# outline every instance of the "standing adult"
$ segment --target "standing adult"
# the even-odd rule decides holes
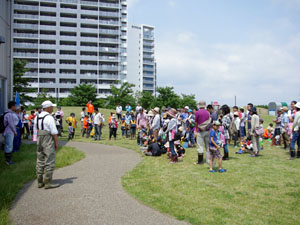
[[[132,109],[132,108],[128,102],[125,108],[126,112],[129,112],[130,113]]]
[[[20,106],[17,105],[16,107],[16,111],[14,115],[15,119],[15,123],[17,134],[18,135],[14,137],[13,152],[18,152],[20,149],[21,143],[22,129],[23,123],[22,125],[22,120],[23,114]]]
[[[207,110],[210,114],[210,116],[212,120],[213,121],[211,122],[216,121],[218,120],[218,116],[216,112],[211,104],[210,104],[207,106]]]
[[[247,120],[247,125],[248,135],[249,135],[251,128],[251,114],[250,110],[253,108],[253,104],[252,103],[248,103],[247,108],[247,116],[246,114]]]
[[[18,135],[17,134],[15,120],[16,102],[14,101],[10,101],[8,104],[8,110],[9,111],[5,112],[4,119],[4,125],[5,129],[3,134],[5,141],[5,148],[4,146],[6,163],[8,165],[12,165],[13,163],[11,160],[11,159],[13,148],[14,137]]]
[[[46,187],[44,188],[47,189],[56,188],[60,186],[57,184],[52,184],[52,178],[55,167],[56,153],[58,146],[58,136],[57,138],[58,131],[56,127],[55,120],[51,115],[53,111],[53,109],[56,105],[49,101],[44,101],[42,104],[43,111],[35,119],[35,126],[38,133],[37,144],[37,167],[36,165],[37,170],[38,188]],[[43,176],[45,171],[45,177]]]
[[[94,107],[91,100],[86,104],[88,113],[90,116],[92,115],[94,111]]]
[[[284,146],[284,149],[287,150],[289,146],[290,142],[288,133],[289,131],[289,124],[290,120],[289,122],[288,109],[289,111],[288,107],[284,106],[282,110],[283,111],[281,125],[281,134]]]
[[[259,137],[260,137],[257,133],[256,131],[259,129],[259,121],[260,119],[257,113],[256,107],[252,107],[250,110],[251,116],[251,128],[250,133],[253,146],[253,154],[250,156],[254,157],[258,156],[260,150]]]
[[[116,109],[117,118],[120,122],[121,121],[122,115],[122,105],[121,107],[120,103],[118,103]]]
[[[199,109],[195,114],[195,127],[197,135],[197,140],[196,138],[198,149],[198,160],[197,164],[202,164],[203,160],[203,154],[204,150],[203,149],[203,145],[205,145],[206,153],[206,160],[208,164],[209,162],[209,128],[211,124],[211,122],[210,113],[205,109],[206,107],[206,103],[205,101],[201,101],[197,104]]]
[[[147,128],[148,124],[148,121],[146,113],[145,114],[143,107],[140,111],[140,112],[137,117],[137,127],[138,129]]]
[[[56,115],[60,115],[60,119],[59,122],[61,131],[63,134],[63,121],[64,113],[62,109],[63,108],[59,106],[58,108],[57,106],[58,111],[57,109]]]
[[[220,109],[223,116],[222,121],[222,125],[224,129],[223,128],[223,133],[225,140],[225,142],[223,146],[224,152],[223,160],[228,160],[229,158],[229,151],[228,147],[230,138],[229,127],[230,129],[231,122],[230,109],[228,105],[223,105]]]
[[[156,107],[153,109],[154,117],[150,126],[150,128],[152,131],[153,136],[156,141],[157,139],[161,123],[160,113],[160,109],[157,107]]]
[[[95,141],[99,140],[100,142],[101,138],[101,131],[102,125],[101,127],[102,120],[102,116],[97,107],[93,110],[95,111],[94,122],[94,128],[95,132],[94,139]]]
[[[276,144],[277,140],[278,142],[279,147],[281,144],[280,138],[281,136],[281,131],[282,115],[282,111],[281,109],[277,111],[277,115],[275,119],[272,121],[275,122],[275,130],[272,140],[272,146]]]
[[[84,127],[83,129],[84,126],[83,121],[86,115],[88,115],[86,113],[86,109],[84,106],[84,109],[83,107],[80,115],[81,129],[81,134],[82,134]]]
[[[295,105],[295,109],[296,113],[293,121],[293,125],[292,129],[293,131],[292,135],[290,155],[290,159],[294,159],[295,157],[295,146],[297,142],[298,147],[297,154],[297,158],[300,158],[300,102],[297,102]]]
[[[136,107],[136,117],[142,108],[142,106],[138,103]]]
[[[177,115],[176,117],[177,112],[176,110],[172,108],[167,113],[169,121],[168,124],[166,131],[165,131],[167,135],[168,139],[167,139],[169,143],[169,147],[171,152],[171,159],[170,163],[177,163],[178,161],[178,157],[176,152],[175,149],[174,143],[175,139],[175,135],[177,131]]]
[[[27,140],[30,135],[29,122],[29,116],[26,111],[27,110],[23,110],[23,119],[22,117],[23,128],[24,132],[23,130],[23,137],[24,139],[24,135]],[[26,131],[26,136],[25,133],[25,129]]]

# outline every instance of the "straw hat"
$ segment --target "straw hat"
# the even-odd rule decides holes
[[[295,105],[295,107],[300,109],[300,102],[297,102]]]
[[[198,103],[198,107],[201,108],[205,108],[206,106],[206,102],[204,101],[199,101]]]
[[[233,115],[235,116],[239,116],[239,113],[238,112],[234,112]]]
[[[151,111],[150,110],[148,114],[147,114],[149,117],[154,116],[153,112]]]
[[[285,112],[287,112],[289,110],[287,106],[285,106],[281,109]]]
[[[154,111],[158,113],[159,113],[160,109],[157,107],[156,107],[152,110]]]

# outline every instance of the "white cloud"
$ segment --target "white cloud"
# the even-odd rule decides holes
[[[196,94],[197,98],[212,101],[216,100],[233,105],[234,95],[237,95],[239,104],[245,104],[250,101],[256,104],[265,104],[271,101],[289,101],[293,99],[298,98],[300,82],[300,66],[299,62],[300,58],[299,50],[300,46],[300,34],[291,38],[289,42],[280,46],[262,42],[258,42],[250,44],[223,44],[203,46],[196,41],[196,35],[190,32],[177,34],[177,38],[169,38],[165,41],[157,42],[158,84],[162,86],[170,85],[175,87],[176,92],[181,93]]]

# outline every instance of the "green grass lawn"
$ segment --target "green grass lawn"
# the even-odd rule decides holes
[[[35,171],[36,161],[36,144],[23,144],[19,152],[13,154],[13,160],[15,164],[9,167],[4,163],[4,158],[2,153],[0,159],[1,160],[0,167],[0,225],[9,224],[9,216],[8,211],[11,203],[20,190],[23,186],[23,185],[36,177]],[[84,158],[85,154],[73,147],[64,146],[59,148],[57,155],[56,164],[56,168],[64,167],[72,164]]]
[[[222,164],[229,172],[222,174],[212,174],[208,172],[208,165],[193,165],[197,157],[197,152],[195,148],[187,149],[185,158],[178,164],[169,164],[166,155],[158,158],[150,157],[143,157],[143,161],[134,169],[126,174],[122,180],[123,187],[134,197],[149,206],[175,217],[180,220],[184,220],[193,224],[234,224],[238,225],[243,224],[265,224],[276,225],[299,224],[300,218],[300,160],[289,161],[287,152],[279,148],[270,146],[269,142],[264,141],[265,149],[261,153],[262,157],[252,158],[247,154],[237,156],[234,152],[238,150],[230,147],[230,160]],[[101,144],[115,145],[134,150],[140,152],[135,140],[123,139],[119,130],[117,140],[108,141],[108,126],[103,128]],[[75,113],[79,121],[81,107],[63,107],[65,114]],[[90,139],[82,138],[80,134],[80,122],[74,140],[84,142],[95,142]],[[272,121],[273,117],[263,116],[265,128]],[[110,110],[100,110],[105,116],[107,122]],[[67,136],[65,132],[61,140],[66,140]]]
[[[185,158],[178,164],[169,165],[166,155],[158,158],[150,157],[144,157],[143,161],[134,169],[125,175],[122,180],[123,187],[134,197],[149,206],[182,220],[188,221],[192,224],[247,224],[251,225],[258,224],[268,224],[272,225],[283,224],[299,224],[300,218],[300,160],[288,161],[288,152],[276,147],[271,147],[269,142],[264,141],[265,149],[258,158],[251,158],[248,154],[240,155],[234,154],[238,149],[230,148],[230,160],[222,164],[229,172],[222,174],[212,174],[208,172],[208,165],[197,166],[193,164],[196,160],[197,152],[195,148],[187,150]],[[108,127],[103,128],[103,140],[99,143],[114,145],[132,149],[140,152],[135,140],[122,139],[119,135],[116,141],[108,141]],[[66,113],[74,112],[78,116],[81,109],[77,107],[63,108]],[[265,127],[272,122],[273,117],[262,115]],[[91,142],[91,139],[81,138],[77,132],[75,141]],[[101,110],[107,121],[110,110]]]

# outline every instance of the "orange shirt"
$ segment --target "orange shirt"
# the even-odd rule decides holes
[[[112,116],[113,115],[111,115],[108,120],[110,124]]]
[[[29,120],[29,124],[32,125],[33,123],[31,122],[35,119],[35,115],[29,115],[28,120]]]
[[[93,113],[94,111],[94,106],[93,105],[88,103],[87,105],[86,103],[86,105],[88,109],[88,113]]]
[[[85,117],[83,120],[83,127],[84,129],[88,129],[88,118]]]

